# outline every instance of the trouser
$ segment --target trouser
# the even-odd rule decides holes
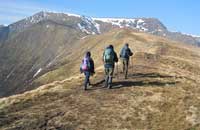
[[[112,81],[114,70],[114,68],[105,68],[105,76],[106,74],[105,79],[105,87],[111,87]]]
[[[85,75],[84,88],[86,91],[88,84],[90,84],[90,72],[89,71],[85,71],[84,74]]]
[[[129,59],[122,59],[123,67],[123,72],[126,79],[127,77],[128,73]]]

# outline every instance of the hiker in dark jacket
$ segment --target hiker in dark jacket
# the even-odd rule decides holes
[[[129,47],[128,43],[127,42],[121,50],[120,55],[120,59],[122,60],[123,66],[123,72],[125,75],[125,79],[127,79],[128,71],[129,61],[129,57],[133,55],[133,54]]]
[[[113,45],[109,45],[105,50],[103,54],[103,59],[105,71],[105,76],[106,74],[105,79],[105,87],[108,87],[110,90],[112,86],[112,80],[115,66],[115,62],[118,62],[118,58],[116,52],[114,50]]]
[[[85,77],[84,86],[84,90],[87,90],[87,86],[91,85],[90,84],[90,76],[94,74],[95,73],[94,68],[94,62],[92,58],[91,57],[91,53],[89,52],[87,52],[83,60],[82,61],[80,69],[81,74],[82,73],[84,73]]]

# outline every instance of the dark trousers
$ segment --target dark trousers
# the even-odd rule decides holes
[[[105,79],[105,87],[111,87],[112,81],[114,70],[114,68],[105,68],[105,76],[106,74]]]
[[[84,74],[85,75],[84,88],[86,90],[88,85],[90,85],[90,72],[89,71],[85,71]]]
[[[128,73],[129,59],[122,59],[123,67],[123,72],[126,79],[127,77]]]

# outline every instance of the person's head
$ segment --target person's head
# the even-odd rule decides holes
[[[127,43],[124,44],[126,45],[124,46],[129,47],[129,44]]]
[[[86,53],[86,57],[91,57],[91,55],[90,51],[87,51]]]
[[[113,45],[109,45],[108,47],[112,49],[114,49]]]

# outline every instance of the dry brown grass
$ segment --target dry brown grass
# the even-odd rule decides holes
[[[75,75],[59,79],[49,80],[50,84],[46,84],[35,90],[23,94],[0,99],[0,129],[5,130],[46,130],[106,130],[200,130],[200,95],[199,97],[200,90],[199,86],[200,80],[200,69],[199,64],[200,58],[199,49],[179,43],[172,42],[165,39],[141,33],[133,32],[129,30],[116,30],[99,36],[88,37],[81,41],[83,46],[77,48],[78,54],[71,54],[77,58],[69,65],[74,65],[69,72],[73,71]],[[119,75],[115,75],[113,89],[109,90],[103,87],[103,69],[101,61],[101,55],[104,47],[110,43],[114,44],[117,51],[122,47],[124,42],[128,42],[135,53],[132,59],[133,63],[129,70],[129,78],[124,80],[119,68]],[[97,67],[96,74],[92,78],[92,86],[89,90],[85,92],[82,87],[83,77],[79,74],[77,69],[82,55],[87,49],[91,50]],[[47,83],[45,79],[48,74],[37,80]]]

